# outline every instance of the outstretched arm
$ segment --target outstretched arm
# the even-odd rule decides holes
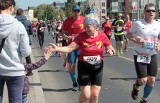
[[[59,47],[56,45],[52,43],[50,43],[50,45],[43,48],[46,50],[48,50],[52,52],[58,51],[66,53],[68,53],[76,49],[78,46],[75,42],[72,42],[71,44],[67,46]]]
[[[40,59],[38,62],[34,63],[25,63],[24,66],[26,70],[34,70],[40,67],[45,64],[52,54],[49,50],[48,51],[44,51],[44,58]]]

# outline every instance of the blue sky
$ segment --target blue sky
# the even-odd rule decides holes
[[[37,6],[41,4],[50,4],[54,2],[54,1],[63,2],[67,0],[15,0],[16,4],[17,7],[18,5],[18,8],[27,9],[29,5],[30,6]]]

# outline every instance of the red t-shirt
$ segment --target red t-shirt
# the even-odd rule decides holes
[[[68,44],[70,44],[74,39],[77,35],[85,31],[84,28],[84,19],[86,19],[82,16],[79,17],[81,18],[77,20],[72,17],[69,18],[64,21],[62,30],[68,32],[69,36],[71,36],[71,38],[72,39],[68,40]]]
[[[125,29],[126,33],[127,31],[128,33],[131,26],[131,21],[129,20],[127,21],[125,21],[124,24],[126,28]]]
[[[111,34],[112,32],[112,28],[111,30],[112,23],[110,22],[106,23],[108,22],[104,22],[102,25],[102,26],[105,30],[104,31],[105,34]]]
[[[84,61],[85,61],[84,58],[84,56],[99,56],[101,61],[103,59],[103,55],[104,45],[105,47],[111,45],[111,42],[110,41],[104,32],[98,31],[98,35],[97,36],[92,38],[93,37],[91,37],[85,32],[84,32],[77,36],[74,40],[75,43],[79,45],[79,49],[81,52],[79,58],[79,60]]]

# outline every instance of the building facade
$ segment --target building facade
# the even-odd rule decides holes
[[[145,17],[143,16],[144,8],[145,4],[147,3],[151,3],[155,4],[157,12],[157,14],[159,14],[160,6],[160,0],[106,0],[107,2],[107,14],[112,14],[114,15],[119,12],[123,13],[125,16],[125,14],[129,14],[132,20],[133,19],[139,19]],[[159,18],[160,15],[156,15],[156,18]]]

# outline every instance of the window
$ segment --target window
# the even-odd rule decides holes
[[[105,16],[102,16],[103,19],[105,19]]]
[[[102,9],[102,13],[105,13],[105,9]]]
[[[102,7],[105,7],[105,2],[102,2]]]

